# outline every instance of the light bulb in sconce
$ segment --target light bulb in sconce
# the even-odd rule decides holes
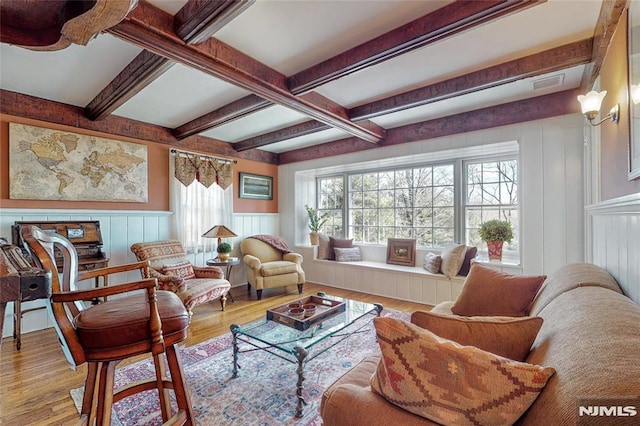
[[[601,107],[602,101],[608,92],[605,90],[601,92],[592,91],[584,95],[579,95],[577,98],[580,103],[582,112],[592,126],[597,126],[609,119],[616,124],[619,119],[619,105],[617,104],[611,109],[608,115],[595,124],[593,121],[598,114]]]
[[[635,84],[637,85],[631,85],[630,88],[630,93],[633,104],[637,104],[640,103],[640,84]]]

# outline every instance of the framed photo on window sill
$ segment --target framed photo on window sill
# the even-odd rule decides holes
[[[387,246],[387,257],[386,264],[392,264],[410,266],[415,266],[416,248],[416,239],[393,239],[389,238]]]
[[[250,199],[273,200],[273,177],[240,172],[239,176],[240,180],[239,191],[239,198]]]

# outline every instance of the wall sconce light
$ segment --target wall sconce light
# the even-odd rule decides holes
[[[584,95],[579,95],[577,98],[581,105],[582,112],[592,126],[598,126],[610,118],[613,123],[618,123],[619,119],[619,104],[616,104],[610,111],[608,115],[595,124],[593,121],[599,112],[603,98],[607,95],[607,90],[600,92],[592,91]]]
[[[640,84],[636,84],[638,85],[631,85],[630,88],[630,92],[633,104],[637,104],[640,103]]]

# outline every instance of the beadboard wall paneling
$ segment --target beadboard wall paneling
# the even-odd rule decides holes
[[[587,251],[587,260],[604,268],[612,274],[628,297],[640,305],[640,192],[615,199],[586,206],[587,224],[587,231],[590,235],[590,246]]]
[[[135,211],[46,210],[0,209],[0,235],[11,241],[11,226],[17,221],[62,221],[99,220],[103,242],[103,249],[109,259],[109,265],[118,265],[137,261],[129,248],[134,243],[144,241],[153,241],[171,238],[170,231],[172,213],[163,211]],[[256,234],[279,234],[279,223],[278,214],[236,214],[230,227],[239,237],[227,240],[234,246],[233,256],[240,256],[239,243],[244,237]],[[48,328],[52,326],[46,311],[42,309],[24,314],[22,321],[22,333]],[[5,315],[3,337],[13,335],[13,303],[8,303]],[[241,264],[232,269],[230,280],[233,286],[246,284],[246,274]],[[110,283],[119,283],[140,279],[139,274],[134,271],[110,278]],[[214,252],[203,252],[189,256],[195,265],[204,265],[206,260],[216,256]],[[22,303],[24,310],[45,305],[43,300]],[[80,287],[88,288],[93,284],[90,282],[83,282]]]

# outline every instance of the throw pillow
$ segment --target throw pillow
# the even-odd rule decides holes
[[[455,342],[439,337],[430,331],[391,317],[383,317],[373,319],[382,355],[377,370],[370,379],[371,387],[390,402],[406,410],[441,424],[458,425],[493,424],[512,424],[525,412],[538,396],[555,370],[550,367],[543,367],[507,359],[471,346],[463,346]]]
[[[334,249],[336,261],[340,262],[353,261],[362,261],[362,257],[360,247],[340,248],[336,247]]]
[[[436,274],[440,273],[440,271],[442,260],[441,256],[430,252],[425,255],[424,260],[424,269],[431,273]]]
[[[467,246],[466,248],[465,257],[462,265],[457,275],[463,276],[467,276],[470,270],[471,264],[473,260],[477,254],[477,247],[473,246]]]
[[[319,242],[317,258],[320,259],[325,260],[329,259],[330,255],[330,239],[326,234],[318,233]]]
[[[508,316],[512,317],[527,316],[535,296],[545,280],[547,275],[531,276],[519,276],[496,271],[474,262],[471,267],[470,272],[466,279],[461,292],[451,309],[453,314],[467,316]]]
[[[442,259],[441,272],[450,279],[456,276],[460,270],[465,259],[466,245],[463,244],[451,243],[445,247],[445,249],[441,254]]]
[[[195,278],[195,274],[192,266],[190,262],[182,262],[177,264],[169,265],[165,265],[161,270],[163,274],[168,275],[173,275],[179,278],[184,279],[190,279]]]
[[[539,317],[461,317],[422,311],[417,311],[412,314],[410,322],[428,330],[440,337],[451,340],[466,346],[473,346],[500,356],[518,361],[524,361],[528,355],[531,347],[543,323],[543,319]]]
[[[329,236],[330,244],[329,256],[328,259],[331,260],[335,260],[335,255],[334,248],[348,248],[353,247],[353,239],[337,239]]]

